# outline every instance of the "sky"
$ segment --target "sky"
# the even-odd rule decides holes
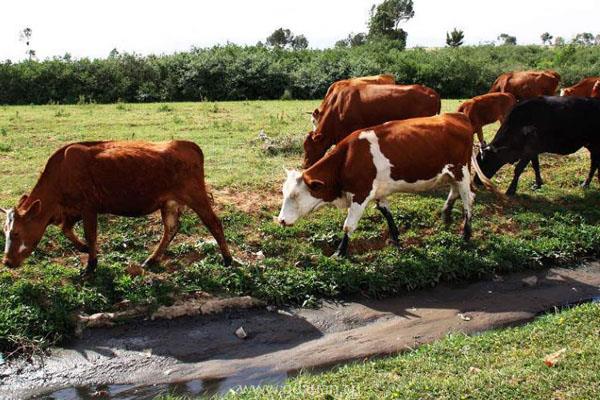
[[[382,0],[212,0],[118,0],[5,0],[0,2],[0,60],[9,59],[16,61],[25,58],[25,44],[19,40],[19,32],[27,26],[33,29],[32,47],[40,59],[69,53],[75,57],[106,57],[112,49],[143,54],[165,54],[230,42],[241,44],[253,44],[264,39],[278,27],[290,28],[295,34],[304,34],[313,48],[331,47],[338,40],[347,36],[351,32],[365,32],[370,7]],[[402,25],[408,33],[408,46],[438,47],[444,45],[446,32],[456,27],[465,31],[465,44],[477,44],[495,40],[500,33],[507,33],[517,37],[519,44],[540,43],[540,35],[546,31],[569,39],[579,32],[600,33],[598,19],[600,0],[503,0],[499,2],[487,0],[414,0],[415,18]]]

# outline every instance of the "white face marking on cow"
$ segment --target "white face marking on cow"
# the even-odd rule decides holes
[[[18,250],[19,254],[20,254],[26,251],[27,249],[27,245],[26,247],[24,243],[22,243],[19,248]]]
[[[302,174],[298,171],[288,171],[286,180],[283,186],[283,204],[278,218],[278,222],[283,225],[292,225],[301,217],[309,213],[321,205],[325,204],[323,200],[312,196],[307,185],[302,178]]]
[[[318,122],[314,115],[311,115],[311,122],[313,127],[313,131],[316,131],[317,130],[317,126]]]
[[[560,96],[563,97],[565,96],[565,89],[561,89],[560,92]]]
[[[11,234],[14,224],[14,219],[15,213],[13,209],[9,209],[6,213],[6,219],[4,227],[5,241],[5,249],[4,253],[7,255],[11,246]]]

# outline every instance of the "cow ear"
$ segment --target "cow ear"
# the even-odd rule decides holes
[[[17,205],[17,209],[18,208],[28,199],[28,196],[27,195],[23,195],[20,199]]]
[[[311,191],[319,191],[325,187],[325,183],[323,181],[316,179],[311,179],[306,182],[307,185]]]
[[[32,218],[36,217],[41,213],[42,209],[42,204],[41,200],[38,199],[33,202],[25,212],[25,214],[28,218]]]

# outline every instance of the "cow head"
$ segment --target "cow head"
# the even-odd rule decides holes
[[[571,96],[573,91],[573,89],[569,88],[564,88],[560,90],[560,96],[562,97]]]
[[[310,167],[323,157],[327,151],[330,146],[329,142],[327,141],[322,133],[313,131],[308,134],[304,142],[304,162],[303,167],[306,169]]]
[[[291,226],[300,218],[306,215],[320,206],[324,204],[323,200],[314,196],[312,192],[321,190],[325,184],[321,181],[307,178],[305,182],[305,176],[299,171],[287,171],[287,177],[283,186],[283,204],[279,215],[277,219],[279,224],[283,226]]]
[[[13,268],[20,266],[23,261],[32,253],[43,236],[46,226],[40,219],[42,208],[42,204],[40,200],[36,200],[25,205],[28,196],[23,196],[16,209],[0,209],[6,216],[6,220],[4,225],[5,245],[3,263],[7,266]]]
[[[492,144],[486,147],[482,148],[480,152],[477,156],[477,162],[483,173],[487,178],[492,178],[499,169],[508,162],[506,159],[508,148],[506,147],[497,147]],[[475,180],[479,183],[478,179]]]

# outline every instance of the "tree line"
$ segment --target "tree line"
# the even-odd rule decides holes
[[[563,77],[563,83],[571,84],[586,76],[600,76],[600,47],[572,45],[555,47],[537,46],[468,46],[455,48],[399,50],[394,44],[383,41],[354,47],[319,50],[306,49],[293,51],[269,47],[226,45],[161,56],[143,56],[113,51],[109,57],[102,59],[71,59],[68,55],[42,61],[28,60],[18,63],[0,62],[0,104],[89,103],[179,101],[208,101],[274,99],[286,98],[311,99],[322,98],[331,82],[349,77],[388,73],[394,74],[400,84],[422,83],[435,89],[445,98],[466,98],[486,92],[496,77],[504,71],[524,69],[556,69]]]

